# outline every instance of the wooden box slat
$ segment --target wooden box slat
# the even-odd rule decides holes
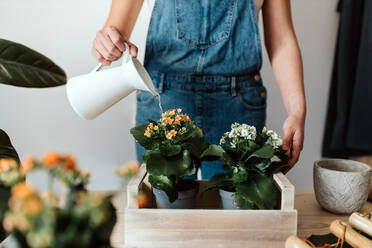
[[[281,210],[221,210],[221,200],[217,190],[212,190],[205,193],[203,198],[197,197],[196,209],[155,209],[156,203],[146,173],[144,165],[139,176],[130,183],[127,192],[127,206],[125,212],[125,248],[152,247],[166,248],[183,247],[214,247],[242,247],[253,248],[266,247],[270,248],[283,247],[288,236],[296,234],[297,230],[297,212],[294,208],[294,187],[282,173],[274,174],[274,180],[281,193]],[[138,209],[137,201],[132,197],[141,190],[151,199],[148,208]],[[200,189],[204,186],[207,181],[200,181]]]

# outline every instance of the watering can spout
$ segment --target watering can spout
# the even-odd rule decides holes
[[[124,54],[123,62],[121,66],[101,71],[103,66],[100,64],[90,73],[72,78],[67,83],[66,89],[68,100],[76,113],[83,118],[89,120],[93,119],[137,89],[151,92],[152,95],[157,96],[158,94],[149,75],[141,63],[135,58],[130,57],[128,47]]]

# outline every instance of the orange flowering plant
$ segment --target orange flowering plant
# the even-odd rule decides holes
[[[161,118],[158,122],[150,120],[148,124],[137,126],[131,129],[131,133],[139,144],[147,150],[143,157],[149,176],[149,180],[152,186],[164,191],[167,195],[170,202],[174,202],[178,198],[177,186],[183,177],[194,174],[201,162],[201,155],[209,144],[203,138],[203,134],[201,129],[197,127],[187,114],[182,113],[182,109],[172,109],[163,113]]]
[[[79,170],[73,157],[69,155],[65,156],[59,154],[55,152],[49,152],[40,160],[29,157],[24,160],[19,168],[21,174],[26,174],[37,169],[42,169],[47,171],[52,177],[60,180],[69,190],[63,201],[58,197],[49,191],[45,193],[41,194],[24,182],[17,183],[11,190],[11,197],[9,201],[9,209],[6,213],[3,222],[3,227],[9,232],[11,232],[19,247],[36,247],[40,248],[45,247],[110,247],[110,235],[116,222],[115,210],[111,202],[112,195],[105,196],[87,192],[86,187],[89,180],[89,173]]]

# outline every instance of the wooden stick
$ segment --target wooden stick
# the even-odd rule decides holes
[[[371,236],[372,236],[372,222],[365,216],[359,213],[353,213],[349,218],[349,222],[351,225],[353,227]]]
[[[307,243],[299,238],[295,235],[292,235],[287,239],[285,244],[285,248],[312,248]]]
[[[351,245],[352,247],[361,248],[372,248],[372,241],[371,241],[354,230],[353,231],[352,227],[343,222],[339,220],[336,220],[331,223],[330,227],[330,231],[337,237],[341,239],[345,236],[345,241]],[[344,229],[346,226],[346,230],[344,234]]]

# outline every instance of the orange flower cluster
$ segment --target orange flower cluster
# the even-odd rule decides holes
[[[27,231],[30,227],[30,217],[34,217],[41,213],[43,209],[43,204],[41,199],[32,187],[28,186],[25,182],[21,182],[12,188],[11,193],[11,197],[9,201],[9,206],[11,211],[7,213],[3,221],[3,225],[6,230],[10,232],[16,229],[23,231]]]
[[[163,135],[160,137],[165,137],[166,139],[171,140],[178,135],[181,135],[186,132],[188,128],[197,128],[193,123],[194,123],[187,114],[182,114],[182,109],[178,108],[179,109],[172,109],[167,111],[163,113],[161,118],[158,124],[150,123],[147,127],[144,134],[145,137],[150,138],[159,135]],[[200,134],[202,135],[201,129]]]
[[[7,171],[9,170],[17,167],[17,162],[14,160],[10,158],[2,158],[4,159],[0,159],[0,171]]]
[[[57,165],[61,165],[62,169],[76,171],[77,169],[76,162],[73,156],[69,155],[63,156],[56,152],[52,151],[45,154],[42,161],[45,167],[50,169],[56,166]]]

